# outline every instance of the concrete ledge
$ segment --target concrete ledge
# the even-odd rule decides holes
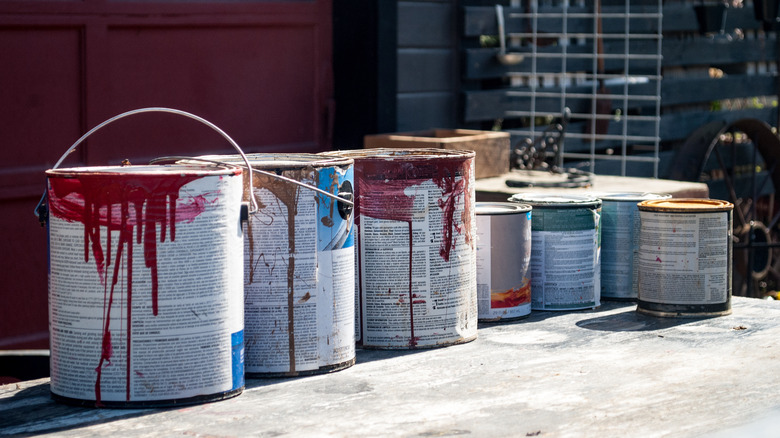
[[[564,193],[570,195],[598,192],[605,192],[622,193],[631,192],[669,194],[676,198],[707,198],[709,194],[708,186],[703,183],[678,181],[648,178],[625,177],[606,175],[592,175],[592,186],[583,188],[512,187],[507,186],[506,181],[527,175],[516,171],[507,173],[497,177],[478,179],[475,184],[476,200],[482,202],[504,202],[515,193],[533,192]]]

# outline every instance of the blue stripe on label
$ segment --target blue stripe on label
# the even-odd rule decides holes
[[[244,387],[244,332],[242,330],[231,335],[232,355],[232,371],[233,385],[232,389],[235,390]]]

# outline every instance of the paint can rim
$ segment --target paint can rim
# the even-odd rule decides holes
[[[533,207],[529,204],[514,203],[508,202],[475,202],[475,213],[478,215],[507,215],[531,212]]]
[[[337,150],[322,153],[323,156],[336,156],[347,157],[355,159],[366,160],[429,159],[466,159],[476,157],[476,152],[469,150],[444,149],[430,148],[370,148],[368,149]]]
[[[79,167],[50,169],[45,171],[46,177],[80,178],[94,176],[174,176],[180,175],[185,176],[202,176],[240,174],[242,172],[240,168],[232,166],[217,167],[206,165],[189,165],[143,165],[113,166],[89,166]]]
[[[715,212],[725,212],[733,210],[733,204],[727,201],[703,198],[673,198],[669,199],[659,199],[643,201],[638,204],[639,211],[658,212],[700,213]]]
[[[509,198],[510,202],[529,204],[534,208],[567,208],[600,207],[602,204],[602,200],[592,195],[572,195],[552,194],[540,193],[518,193]]]
[[[346,166],[354,164],[354,160],[346,157],[329,157],[317,154],[299,153],[286,154],[284,153],[256,153],[252,154],[246,154],[247,160],[253,169],[284,169],[319,168],[341,166]],[[230,154],[232,155],[206,155],[195,157],[197,159],[205,159],[233,164],[244,165],[245,163],[243,159],[240,155]]]
[[[672,197],[672,195],[646,192],[606,192],[602,193],[596,192],[588,193],[604,201],[614,201],[639,202],[647,200],[668,199]]]

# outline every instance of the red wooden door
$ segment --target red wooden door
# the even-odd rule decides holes
[[[127,110],[155,106],[171,107],[197,114],[222,128],[247,152],[311,152],[329,149],[332,99],[332,0],[210,2],[201,0],[139,1],[108,0],[0,1],[0,228],[0,349],[48,348],[46,231],[39,226],[32,212],[45,187],[44,173],[79,136],[102,121]],[[62,166],[116,164],[126,158],[137,165],[163,155],[190,155],[213,152],[232,153],[230,145],[218,134],[190,119],[168,114],[143,114],[117,121],[90,137]]]

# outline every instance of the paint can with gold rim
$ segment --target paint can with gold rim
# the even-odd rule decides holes
[[[731,314],[732,256],[732,220],[733,204],[723,200],[678,198],[662,200],[647,200],[638,204],[640,219],[639,275],[638,282],[638,312],[656,316],[673,317],[707,317]]]

